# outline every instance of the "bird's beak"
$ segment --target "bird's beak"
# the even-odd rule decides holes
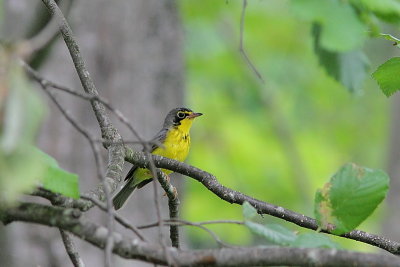
[[[200,113],[196,113],[194,112],[190,114],[187,116],[187,118],[192,119],[200,116],[204,114]]]

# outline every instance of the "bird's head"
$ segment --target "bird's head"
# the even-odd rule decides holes
[[[166,117],[164,123],[164,128],[177,127],[183,130],[184,131],[189,131],[190,128],[194,119],[204,114],[194,112],[190,109],[186,108],[176,108],[172,110],[171,110]]]

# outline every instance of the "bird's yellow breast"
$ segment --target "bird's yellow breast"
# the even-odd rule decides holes
[[[167,132],[165,140],[162,146],[154,150],[152,154],[154,154],[173,159],[180,161],[184,161],[189,153],[190,145],[190,141],[189,130],[185,131],[185,127],[181,127],[182,125],[171,129]]]
[[[152,152],[152,154],[161,156],[177,160],[183,162],[186,158],[189,152],[190,146],[190,137],[189,132],[192,125],[193,119],[186,118],[182,120],[178,126],[172,126],[167,132],[164,140],[161,145]],[[152,178],[152,175],[150,170],[143,168],[138,168],[133,175],[134,179],[133,181],[133,185],[138,185],[142,181]],[[164,173],[169,174],[173,172],[173,171],[165,169],[161,169]]]

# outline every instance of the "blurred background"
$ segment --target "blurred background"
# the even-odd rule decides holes
[[[158,131],[167,111],[178,106],[186,106],[205,115],[197,120],[192,129],[192,145],[188,163],[215,175],[223,185],[259,199],[313,217],[313,201],[315,192],[346,162],[386,170],[393,182],[386,202],[358,229],[400,240],[400,233],[396,224],[400,219],[399,211],[395,208],[400,189],[398,164],[400,99],[397,95],[389,99],[384,96],[370,75],[378,66],[398,52],[387,40],[362,37],[358,49],[367,56],[360,68],[350,57],[345,66],[355,66],[348,74],[360,78],[352,85],[332,76],[321,64],[314,50],[313,23],[304,13],[314,12],[312,8],[292,5],[292,1],[272,0],[248,1],[245,17],[243,40],[247,54],[264,79],[263,84],[248,65],[239,50],[241,16],[244,2],[231,0],[176,1],[156,0],[114,1],[97,0],[75,1],[63,1],[63,8],[81,47],[83,55],[100,93],[125,114],[143,137],[150,138]],[[14,223],[6,227],[0,225],[0,261],[9,266],[70,266],[57,230],[39,226]],[[55,158],[67,170],[79,174],[82,192],[90,189],[98,182],[95,177],[93,156],[86,140],[74,130],[44,95],[42,100],[48,102],[48,111],[38,138],[39,146]],[[194,180],[173,175],[172,183],[177,184],[181,203],[181,218],[195,222],[222,219],[242,220],[242,210],[240,206],[223,202]],[[3,7],[2,39],[14,42],[34,37],[50,20],[40,0],[4,0]],[[80,85],[67,50],[62,39],[58,37],[30,57],[30,63],[47,78],[80,90]],[[121,213],[138,226],[156,221],[152,187],[148,186],[135,193]],[[242,226],[224,224],[209,226],[224,242],[238,245],[266,244]],[[64,106],[95,135],[99,136],[98,126],[87,102],[60,94]],[[201,229],[186,227],[180,229],[185,241],[183,247],[204,248],[217,247],[215,241]],[[100,265],[103,259],[101,251],[79,240],[78,244],[83,260],[90,266]],[[373,251],[372,247],[353,241],[330,237],[346,248],[361,251]],[[260,221],[281,223],[295,231],[307,232],[294,225],[265,215]],[[394,25],[378,23],[383,31],[395,35],[398,31]],[[114,119],[125,140],[133,140],[133,135]],[[117,258],[115,266],[127,266],[130,262]],[[145,232],[157,241],[157,230]],[[104,219],[101,214],[91,210],[91,215]],[[331,23],[339,23],[341,14],[339,9],[337,20]],[[353,26],[350,22],[344,26],[351,30]],[[164,203],[164,217],[169,213]],[[342,77],[349,69],[342,68]],[[337,42],[349,43],[348,38]],[[137,266],[146,264],[135,262]]]

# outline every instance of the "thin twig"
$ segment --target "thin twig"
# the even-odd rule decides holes
[[[60,9],[54,0],[41,0],[56,20],[59,26],[60,31],[66,44],[81,82],[82,86],[86,93],[93,95],[99,95],[92,79],[86,67],[78,45],[73,35],[72,31]],[[119,182],[121,175],[122,169],[120,169],[116,172],[110,168],[110,163],[105,176],[102,173],[102,164],[100,154],[96,144],[90,139],[90,141],[95,157],[97,173],[102,182],[107,206],[107,211],[108,217],[107,221],[108,231],[108,235],[105,252],[105,267],[112,267],[111,256],[113,245],[113,238],[112,234],[114,219],[112,211],[111,187],[107,182],[107,177],[110,176]],[[100,127],[102,137],[107,140],[118,141],[122,140],[122,138],[112,124],[106,112],[103,104],[95,100],[91,101],[92,107]],[[109,159],[111,164],[113,165],[121,159],[120,150],[122,150],[122,145],[116,145],[109,150]]]
[[[237,224],[242,225],[245,223],[240,221],[226,220],[211,221],[199,222],[192,222],[180,219],[172,219],[168,220],[162,220],[164,226],[176,226],[174,227],[183,226],[194,226],[199,228],[202,229],[210,234],[213,238],[220,246],[221,247],[235,247],[224,242],[212,231],[204,226],[204,225],[211,224],[218,224],[222,223]],[[138,226],[138,229],[147,229],[152,228],[158,226],[158,222],[141,226]]]
[[[114,227],[114,214],[112,201],[111,190],[108,185],[106,181],[106,177],[103,173],[103,163],[101,157],[100,151],[98,146],[94,141],[90,140],[92,146],[94,150],[95,159],[97,174],[97,176],[103,185],[104,187],[104,193],[106,202],[107,224],[108,233],[107,240],[105,248],[105,267],[113,267],[112,258],[112,252],[114,245],[114,238],[112,234]]]
[[[128,229],[129,229],[133,232],[143,241],[147,241],[145,237],[141,234],[139,229],[129,222],[123,217],[119,215],[115,212],[113,212],[115,219],[118,222],[123,226]],[[104,204],[104,203],[94,198],[86,196],[81,196],[82,199],[84,199],[88,200],[92,202],[102,210],[107,212],[107,208]]]
[[[309,203],[311,200],[309,196],[309,176],[303,162],[293,137],[290,131],[283,114],[282,113],[279,106],[275,105],[275,98],[274,93],[270,90],[266,90],[266,88],[262,88],[260,98],[272,117],[272,125],[278,139],[279,140],[288,159],[291,167],[295,185],[300,190],[298,190],[301,197],[305,203]],[[243,0],[242,10],[240,22],[240,33],[239,50],[247,64],[258,79],[262,86],[266,86],[266,82],[258,69],[250,59],[244,47],[244,32],[245,16],[247,4],[247,0]]]
[[[101,103],[115,115],[116,115],[119,120],[128,128],[139,141],[140,144],[147,142],[143,140],[143,139],[134,128],[127,118],[125,117],[121,111],[115,108],[110,104],[108,100],[104,98],[99,95],[93,95],[77,91],[65,86],[52,82],[49,81],[49,86],[62,91],[89,101],[98,101]]]
[[[35,53],[45,48],[55,40],[59,32],[56,20],[52,17],[35,35],[31,37],[27,40],[24,40],[17,44],[17,54],[21,57],[25,59],[29,58]],[[61,9],[63,9],[67,17],[72,5],[73,0],[69,0],[60,2]],[[41,10],[39,13],[41,16]]]
[[[262,82],[264,84],[265,84],[265,80],[263,78],[261,74],[254,65],[248,56],[247,53],[244,48],[244,40],[243,42],[244,36],[244,32],[245,16],[247,4],[247,0],[243,0],[242,10],[240,22],[240,35],[239,46],[239,50],[242,55],[244,59],[248,65],[256,75]]]
[[[120,111],[112,107],[107,100],[102,98],[99,96],[95,96],[77,91],[65,86],[55,83],[44,78],[23,61],[21,59],[20,63],[30,75],[34,79],[42,85],[42,86],[51,87],[81,98],[90,101],[96,100],[100,102],[118,117],[119,120],[128,127],[135,136],[139,139],[138,143],[148,150],[149,150],[150,145],[155,144],[161,146],[163,145],[156,141],[151,141],[147,142],[142,139],[130,123]],[[179,199],[177,198],[176,189],[173,187],[167,182],[162,185],[166,191],[168,196],[169,202],[169,209],[171,218],[178,218],[178,211]],[[174,246],[179,247],[179,235],[178,228],[172,225],[170,231],[171,241],[174,245]],[[89,142],[101,142],[104,144],[115,143],[119,143],[123,144],[128,142],[122,141],[115,141],[101,140],[95,139],[91,137]],[[161,208],[157,198],[155,201],[157,215],[158,213],[160,215],[157,217],[161,219]],[[162,238],[162,229],[160,224],[160,231],[159,229],[160,238]],[[162,175],[158,175],[160,183],[162,183]],[[155,188],[155,195],[159,196],[158,195],[157,188]],[[154,176],[157,172],[157,170],[152,170]],[[151,158],[149,153],[150,160]],[[172,196],[176,195],[176,197]]]
[[[193,222],[191,223],[195,223],[199,225],[218,224],[231,224],[244,225],[244,223],[243,221],[231,220],[210,220],[212,221]],[[182,222],[186,222],[185,220],[179,219],[165,219],[163,220],[162,220],[164,224],[167,223],[177,223],[177,225],[186,225]],[[143,225],[136,227],[139,229],[145,229],[154,227],[158,225],[158,222],[157,222],[155,223],[154,223]]]
[[[160,242],[162,245],[169,266],[171,265],[176,266],[176,264],[172,259],[172,258],[169,254],[163,236],[162,229],[161,208],[160,204],[158,200],[158,191],[157,184],[153,182],[154,200],[155,205],[158,224],[158,229]],[[161,171],[157,170],[157,169],[150,153],[149,146],[145,145],[144,150],[145,148],[145,154],[146,156],[149,160],[149,167],[154,181],[155,178],[156,177],[158,181],[162,176]]]
[[[69,233],[68,234],[65,230],[59,229],[59,231],[61,235],[64,246],[71,261],[74,267],[85,267],[85,265],[81,258],[76,250],[76,248],[72,239]]]
[[[103,168],[99,148],[93,140],[94,139],[91,134],[87,131],[74,119],[72,117],[67,110],[63,108],[52,91],[48,89],[46,82],[40,82],[41,86],[58,108],[64,116],[82,135],[86,137],[89,142],[94,155],[96,166],[97,175],[102,183],[105,197],[107,201],[108,211],[107,224],[109,227],[109,234],[106,245],[105,254],[105,258],[106,266],[112,267],[111,259],[111,255],[113,243],[113,238],[111,234],[112,233],[114,217],[113,218],[112,208],[111,193],[109,188],[106,182],[106,177],[102,173]]]
[[[45,78],[32,68],[24,61],[20,59],[20,63],[25,69],[33,79],[40,83],[44,84],[49,87],[62,91],[91,102],[93,101],[97,101],[104,105],[108,109],[114,114],[115,114],[120,121],[131,131],[138,140],[139,141],[126,141],[121,139],[115,140],[102,139],[105,145],[114,144],[120,144],[135,143],[142,144],[146,143],[150,145],[155,144],[159,145],[159,142],[149,141],[144,141],[126,117],[122,113],[122,112],[112,106],[107,99],[104,98],[99,95],[93,95],[85,92],[81,92],[72,89],[66,86],[56,83]],[[95,140],[98,142],[100,140]]]
[[[58,24],[61,33],[69,51],[83,88],[86,93],[93,95],[99,95],[97,90],[91,77],[86,67],[86,65],[80,52],[80,49],[75,39],[71,29],[66,20],[64,16],[58,6],[54,0],[42,0],[42,1],[52,15],[56,20]],[[111,123],[109,118],[106,113],[103,104],[98,101],[92,101],[91,103],[102,132],[102,137],[107,136],[106,139],[110,133],[108,131],[109,127],[114,128]]]

